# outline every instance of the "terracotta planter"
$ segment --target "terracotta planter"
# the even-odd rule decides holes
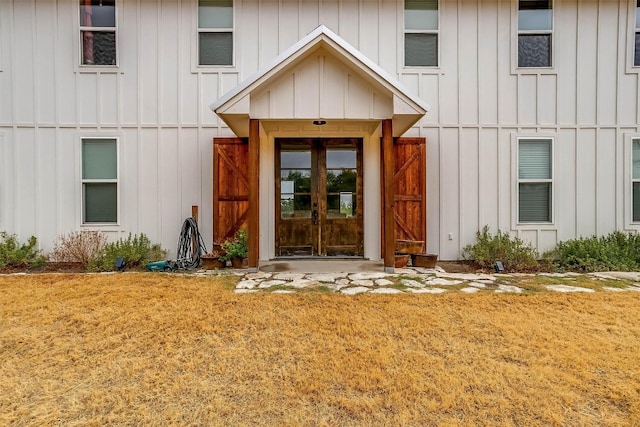
[[[411,256],[412,262],[412,266],[416,267],[431,268],[435,268],[437,263],[438,255],[436,254],[413,254]]]
[[[394,267],[397,268],[402,268],[406,266],[408,262],[409,256],[408,254],[396,254],[395,256],[395,260]]]
[[[396,242],[396,253],[401,254],[412,254],[423,253],[424,241],[404,240],[397,239]]]
[[[247,258],[243,258],[233,257],[231,260],[231,264],[233,268],[240,269],[247,268],[248,266],[248,260]]]
[[[202,257],[201,258],[202,264],[202,268],[208,270],[218,269],[226,267],[226,262],[221,261],[218,257],[208,257],[204,256]]]

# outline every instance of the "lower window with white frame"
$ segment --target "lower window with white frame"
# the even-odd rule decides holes
[[[632,222],[640,222],[640,138],[634,139],[632,141],[632,215]]]
[[[117,138],[82,138],[82,212],[83,224],[116,224],[118,220],[118,175]]]
[[[548,223],[552,221],[552,138],[519,138],[518,143],[518,223]]]

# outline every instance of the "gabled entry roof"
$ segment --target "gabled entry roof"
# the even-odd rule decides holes
[[[248,119],[275,120],[307,120],[325,119],[348,120],[372,120],[393,119],[393,136],[401,136],[429,110],[430,106],[416,96],[409,93],[404,85],[328,28],[321,25],[280,55],[275,60],[209,106],[231,129],[239,138],[248,136]]]

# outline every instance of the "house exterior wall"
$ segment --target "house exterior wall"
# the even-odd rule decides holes
[[[405,135],[427,137],[427,251],[440,253],[440,259],[456,259],[483,225],[513,233],[545,250],[566,239],[640,227],[631,220],[631,137],[640,136],[639,68],[632,66],[635,2],[606,0],[554,1],[552,69],[517,69],[517,1],[441,1],[439,5],[439,67],[403,67],[403,0],[234,1],[234,67],[197,67],[197,2],[193,0],[116,0],[118,66],[114,68],[83,68],[79,66],[79,22],[77,0],[3,0],[0,5],[0,228],[23,238],[36,234],[43,249],[50,250],[57,235],[90,227],[81,225],[81,138],[92,135],[118,138],[119,225],[96,227],[114,237],[143,232],[173,251],[183,219],[190,216],[192,204],[200,207],[201,231],[208,243],[212,234],[212,137],[233,135],[207,106],[276,57],[320,24],[326,25],[432,106],[431,111]],[[517,223],[517,137],[553,137],[552,223],[523,225]],[[364,225],[372,236],[380,218]],[[266,235],[260,251],[263,258],[271,243]],[[270,219],[262,218],[261,231],[268,229]],[[274,204],[262,195],[261,208]],[[376,242],[366,243],[373,258]],[[377,165],[374,154],[364,168]],[[269,179],[265,168],[261,185]],[[367,201],[374,210],[376,198]]]

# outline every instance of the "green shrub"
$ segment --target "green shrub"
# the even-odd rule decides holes
[[[0,232],[0,268],[3,269],[8,267],[31,268],[40,266],[45,263],[45,259],[37,248],[37,237],[31,236],[26,244],[19,244],[15,235],[10,235],[5,232]]]
[[[640,269],[640,235],[615,231],[606,236],[575,239],[559,242],[555,249],[545,254],[545,257],[550,258],[557,269],[583,272],[619,270],[624,271],[632,271]]]
[[[463,257],[476,263],[479,267],[492,269],[496,261],[501,261],[506,271],[529,271],[538,269],[540,265],[538,261],[539,255],[537,250],[517,237],[511,237],[508,233],[504,233],[499,230],[495,236],[490,233],[488,226],[485,225],[482,230],[476,233],[477,241],[475,244],[465,246],[463,249]]]
[[[96,271],[111,271],[115,269],[115,264],[118,257],[124,258],[127,268],[143,268],[148,262],[157,261],[165,259],[167,252],[161,248],[159,244],[152,244],[150,240],[145,234],[133,235],[129,234],[128,239],[119,239],[118,241],[106,244],[98,257],[89,262],[89,269]]]

